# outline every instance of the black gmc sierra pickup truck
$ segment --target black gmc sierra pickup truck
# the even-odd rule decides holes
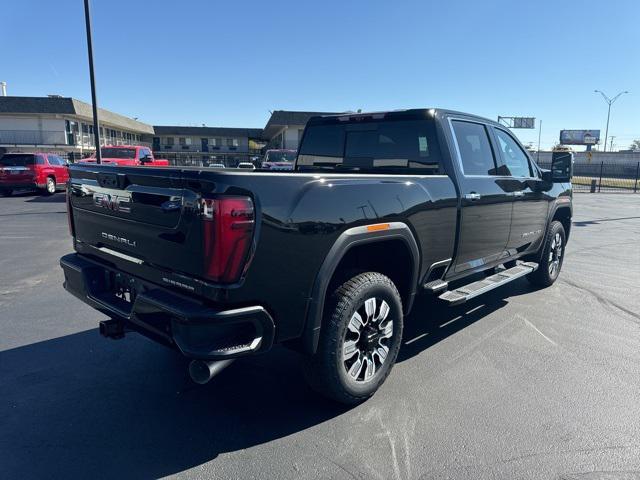
[[[314,117],[306,125],[293,172],[211,170],[197,167],[125,167],[92,165],[71,165],[68,192],[69,221],[75,252],[61,258],[66,290],[111,318],[99,324],[105,337],[118,338],[133,330],[181,352],[192,361],[189,368],[192,379],[203,384],[237,357],[267,352],[276,343],[294,347],[305,354],[305,371],[314,389],[343,403],[357,403],[371,396],[390,373],[401,345],[404,320],[417,293],[428,292],[453,306],[523,276],[538,286],[549,286],[557,279],[572,223],[571,157],[555,160],[550,171],[540,169],[512,133],[496,122],[468,114],[436,109],[413,110]]]

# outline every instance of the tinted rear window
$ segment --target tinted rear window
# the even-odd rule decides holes
[[[442,173],[440,167],[440,151],[432,119],[412,120],[389,119],[383,121],[375,120],[307,126],[296,165],[299,170],[323,170],[385,173],[404,173],[437,174]]]
[[[35,165],[35,155],[19,155],[5,154],[0,160],[0,164],[6,166],[20,166]]]
[[[486,127],[482,124],[457,120],[452,122],[453,127],[462,163],[463,171],[464,175],[477,175],[484,176],[497,174],[496,166]]]

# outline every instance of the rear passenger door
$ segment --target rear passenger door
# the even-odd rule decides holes
[[[490,127],[476,120],[461,118],[449,118],[455,150],[454,160],[461,196],[461,212],[457,254],[453,273],[467,272],[495,262],[503,257],[509,237],[512,209],[512,197],[508,195],[498,177],[497,160],[490,139]]]
[[[542,182],[538,172],[527,154],[517,140],[507,130],[492,126],[495,138],[496,148],[498,152],[501,172],[509,178],[505,180],[506,188],[513,197],[513,209],[510,233],[507,249],[511,255],[516,255],[536,247],[543,238],[549,204],[549,199],[544,191],[540,187]]]
[[[56,182],[58,185],[66,183],[68,179],[68,171],[65,163],[63,159],[57,155],[49,154],[48,157],[48,163],[53,169],[56,180]]]

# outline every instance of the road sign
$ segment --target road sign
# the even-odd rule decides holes
[[[535,128],[535,117],[508,117],[498,116],[498,122],[505,126],[510,128],[533,129]]]

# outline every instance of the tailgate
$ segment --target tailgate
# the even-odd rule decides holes
[[[26,167],[20,166],[4,166],[0,163],[0,183],[14,184],[17,183],[26,183],[33,182],[35,177],[34,171]]]
[[[181,176],[181,170],[167,169],[157,170],[144,167],[123,168],[91,165],[87,166],[71,166],[70,171],[69,200],[71,207],[74,236],[82,253],[91,253],[104,259],[126,264],[123,268],[140,274],[152,268],[198,277],[203,273],[203,261],[202,223],[199,209],[201,192]],[[136,270],[142,264],[145,268]]]

